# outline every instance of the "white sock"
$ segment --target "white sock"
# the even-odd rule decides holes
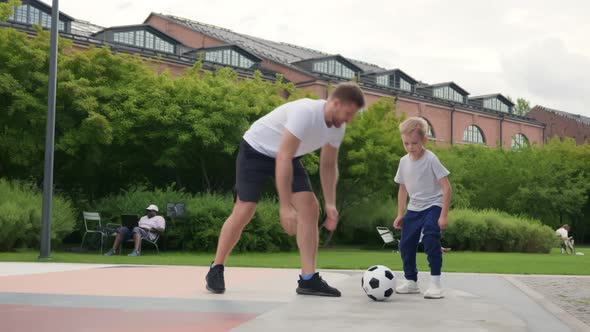
[[[441,282],[440,280],[441,276],[439,275],[431,275],[431,283],[439,287],[441,287]]]

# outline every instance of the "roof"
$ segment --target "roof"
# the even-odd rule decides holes
[[[539,105],[537,105],[531,110],[537,109],[541,109],[539,110],[555,114],[569,119],[577,121],[590,126],[590,117],[583,116],[578,114],[574,114],[566,112],[553,109]]]
[[[52,9],[53,8],[49,5],[41,1],[37,0],[28,0],[28,3],[34,3],[39,6],[44,8],[47,11],[51,13]],[[72,17],[60,11],[59,13],[60,17],[66,18],[67,19],[71,21],[72,21],[76,20]],[[25,1],[22,2],[25,3]],[[4,2],[6,1],[1,1]]]
[[[444,83],[439,83],[421,86],[420,85],[421,88],[430,87],[431,87],[450,86],[455,89],[464,94],[465,95],[469,95],[469,92],[468,92],[460,87],[460,86],[453,82],[442,82]]]
[[[469,97],[469,100],[471,100],[486,99],[491,98],[498,98],[502,100],[505,103],[511,106],[515,106],[515,104],[509,99],[501,94],[497,93],[498,94],[493,94],[481,95],[477,96]]]
[[[106,28],[96,25],[86,21],[79,20],[75,20],[71,22],[71,30],[73,34],[83,35],[84,36],[89,36]]]
[[[194,30],[227,43],[235,44],[259,56],[284,64],[290,64],[310,59],[326,57],[335,55],[311,49],[282,42],[276,42],[235,32],[231,30],[171,15],[167,15],[155,13],[151,13],[144,23],[153,15],[184,25]],[[382,71],[384,69],[376,65],[353,59],[344,58],[364,71]]]
[[[95,36],[100,33],[111,30],[120,30],[141,29],[147,29],[157,33],[158,34],[162,35],[178,44],[182,44],[182,42],[181,42],[174,37],[148,24],[139,24],[137,25],[132,25],[116,26],[104,28],[103,30],[97,32],[92,34],[92,36]]]

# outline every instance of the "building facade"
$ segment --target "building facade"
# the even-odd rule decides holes
[[[567,137],[572,138],[576,141],[577,144],[583,144],[590,143],[590,118],[583,116],[569,113],[537,105],[530,110],[526,115],[529,117],[545,124],[544,139],[546,141],[554,137],[558,137],[562,140]]]
[[[151,13],[142,24],[103,28],[60,13],[60,29],[63,37],[73,39],[76,48],[83,49],[91,45],[108,46],[115,52],[138,53],[145,58],[158,58],[156,71],[167,70],[174,74],[178,74],[201,58],[204,68],[213,70],[220,66],[231,66],[241,77],[251,77],[256,70],[262,72],[264,79],[274,80],[277,73],[300,88],[308,90],[321,98],[327,97],[332,86],[340,82],[356,80],[365,92],[367,102],[371,104],[382,98],[394,98],[398,115],[424,117],[430,125],[429,138],[437,144],[445,145],[458,144],[482,144],[488,146],[509,148],[529,144],[544,144],[544,123],[537,118],[514,115],[512,102],[500,94],[493,94],[471,97],[466,89],[453,82],[428,84],[417,80],[400,69],[386,69],[373,64],[282,42],[270,41],[176,16]],[[46,15],[51,13],[51,8],[39,0],[25,0],[9,20],[13,26],[22,28],[34,24],[48,27]]]

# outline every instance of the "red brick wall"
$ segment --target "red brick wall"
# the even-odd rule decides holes
[[[535,106],[527,115],[527,116],[546,124],[544,140],[553,138],[555,135],[562,139],[569,137],[574,138],[577,144],[590,143],[590,125],[586,125],[582,122],[567,118],[563,116],[550,112],[544,110],[540,107]]]

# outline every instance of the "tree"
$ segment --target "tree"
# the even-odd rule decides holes
[[[20,6],[21,4],[21,0],[8,0],[8,1],[4,3],[0,3],[0,21],[5,21],[14,13],[14,9]]]
[[[530,110],[530,102],[523,98],[517,98],[516,104],[515,105],[513,109],[514,114],[521,116],[525,116]],[[512,102],[514,102],[510,96],[507,96],[507,100],[508,99]]]

